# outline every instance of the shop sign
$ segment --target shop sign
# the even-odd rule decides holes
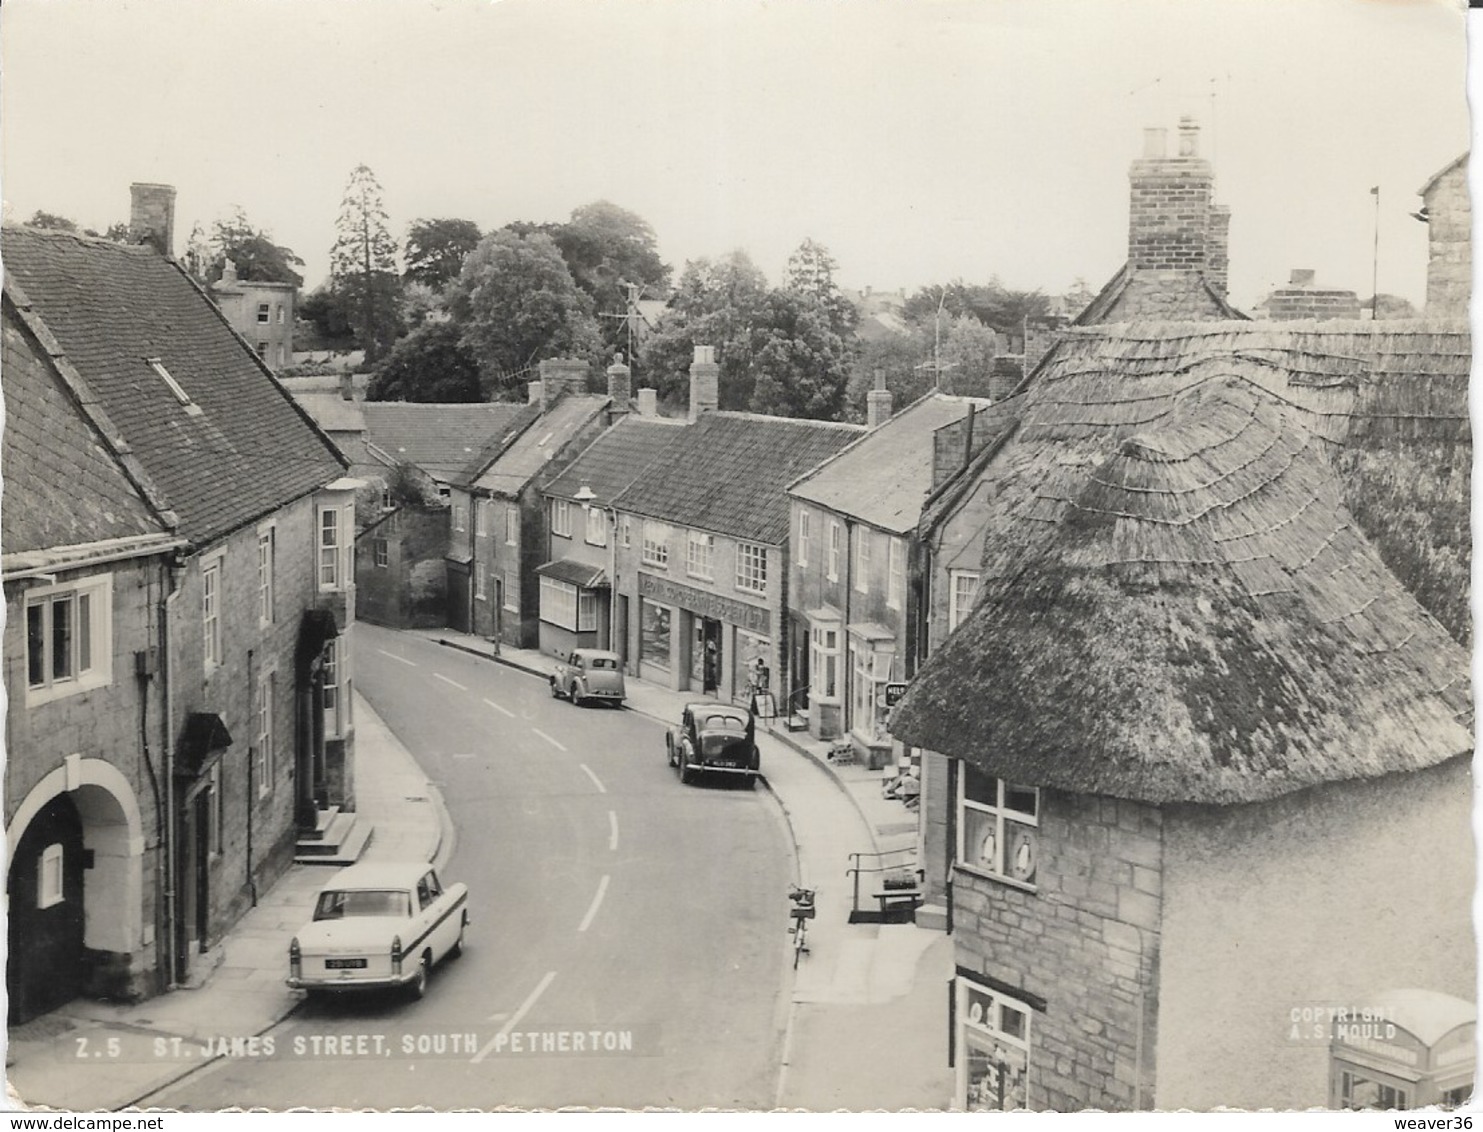
[[[688,612],[732,624],[754,633],[769,635],[771,631],[769,610],[717,594],[709,593],[683,584],[638,572],[638,592],[643,597],[680,608]]]
[[[905,695],[908,685],[904,682],[891,682],[884,685],[884,707],[893,709]]]

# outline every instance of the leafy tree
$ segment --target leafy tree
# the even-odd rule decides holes
[[[321,286],[301,298],[298,304],[297,313],[299,317],[313,324],[319,336],[327,345],[348,347],[354,342],[354,331],[348,319],[344,305],[329,287]]]
[[[687,263],[655,334],[646,347],[647,369],[662,400],[671,405],[685,405],[688,400],[688,371],[696,344],[716,346],[720,370],[718,388],[721,409],[745,409],[751,404],[753,389],[752,356],[756,329],[764,323],[768,291],[765,276],[741,249],[715,260],[701,258]]]
[[[77,233],[79,230],[78,224],[68,218],[42,210],[37,210],[26,223],[31,227]]]
[[[336,240],[331,252],[331,289],[343,305],[359,346],[365,350],[366,361],[372,364],[387,354],[399,331],[400,282],[396,270],[396,245],[390,234],[380,186],[370,168],[361,163],[351,173],[336,224]]]
[[[202,241],[197,227],[187,245],[187,266],[189,270],[192,258],[206,257],[199,275],[207,286],[222,279],[228,259],[234,264],[238,277],[244,281],[289,283],[301,287],[304,278],[294,268],[303,266],[303,261],[290,248],[274,243],[269,232],[253,225],[240,208],[236,208],[228,216],[215,221],[209,237]]]
[[[789,258],[783,282],[783,289],[816,301],[827,314],[832,330],[843,338],[853,333],[858,321],[858,312],[834,281],[834,272],[837,265],[825,246],[806,238]]]
[[[847,396],[847,404],[852,416],[864,420],[867,393],[874,385],[875,374],[879,370],[884,377],[886,388],[892,392],[895,406],[900,408],[917,400],[932,388],[934,376],[931,366],[933,336],[922,327],[913,325],[904,333],[887,336],[858,346],[852,364]]]
[[[569,221],[551,231],[578,287],[591,297],[597,314],[627,311],[626,283],[646,286],[656,293],[667,286],[671,269],[658,257],[656,236],[650,224],[635,214],[603,199],[574,210]],[[600,323],[605,338],[613,348],[626,349],[626,333],[623,321],[607,318]]]
[[[954,317],[943,329],[940,359],[942,369],[940,385],[943,391],[965,396],[989,397],[991,393],[991,380],[995,359],[999,353],[997,333],[970,314]],[[929,381],[933,375],[931,370],[926,370]]]
[[[755,383],[749,406],[754,412],[837,421],[842,418],[849,375],[850,351],[844,339],[834,329],[826,309],[815,299],[784,288],[769,293],[754,346],[753,363]]]
[[[513,391],[523,379],[524,371],[543,357],[574,356],[600,360],[601,342],[589,297],[577,287],[554,239],[539,231],[524,237],[504,229],[486,236],[465,261],[459,280],[449,289],[449,308],[463,332],[462,341],[479,364],[488,390]]]
[[[424,283],[412,281],[403,283],[401,321],[410,331],[431,320],[435,321],[446,320],[447,308],[441,293]]]
[[[433,322],[419,327],[398,341],[373,375],[367,389],[366,398],[374,401],[444,402],[462,403],[482,400],[479,366],[473,355],[461,342],[461,328],[449,322]]]
[[[480,243],[481,233],[476,222],[464,219],[442,218],[415,220],[410,227],[404,250],[405,280],[420,283],[438,292],[458,278],[465,258]]]

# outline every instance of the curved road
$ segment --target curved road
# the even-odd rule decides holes
[[[771,1108],[785,1015],[786,921],[781,910],[790,872],[789,838],[779,809],[765,791],[729,783],[683,787],[665,761],[662,724],[632,711],[576,707],[551,698],[544,680],[414,636],[363,624],[356,627],[355,673],[359,688],[441,791],[456,831],[456,847],[443,877],[469,884],[473,922],[464,956],[438,968],[421,1003],[386,996],[308,1003],[274,1030],[274,1058],[220,1062],[151,1102],[197,1111],[229,1106],[550,1108],[567,1106]]]

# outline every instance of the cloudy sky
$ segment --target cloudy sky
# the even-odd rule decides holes
[[[1296,267],[1315,268],[1321,283],[1370,292],[1375,185],[1381,186],[1380,289],[1423,300],[1426,229],[1412,218],[1420,185],[1468,146],[1464,13],[1456,0],[458,0],[6,0],[0,15],[0,191],[10,220],[44,208],[98,229],[126,217],[131,180],[177,185],[177,252],[190,228],[237,206],[305,259],[311,286],[325,278],[337,207],[350,169],[364,161],[379,177],[397,238],[416,217],[466,216],[487,229],[515,220],[564,220],[577,205],[606,198],[646,218],[671,264],[743,247],[775,282],[792,248],[809,236],[831,248],[845,285],[908,289],[955,277],[1063,292],[1079,277],[1098,288],[1125,258],[1128,170],[1148,125],[1173,127],[1185,112],[1201,118],[1203,152],[1215,160],[1218,198],[1231,207],[1231,292],[1247,306]]]

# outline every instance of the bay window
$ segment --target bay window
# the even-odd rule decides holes
[[[574,584],[543,575],[540,579],[540,620],[573,632],[578,630],[578,605],[577,588]]]
[[[884,699],[886,684],[890,678],[894,655],[893,646],[879,649],[871,641],[852,641],[851,646],[853,676],[851,690],[851,713],[848,726],[867,740],[886,739]]]
[[[349,559],[353,542],[349,534],[349,525],[351,521],[351,510],[349,506],[322,506],[319,511],[318,578],[320,590],[337,589],[347,586],[352,575]]]

